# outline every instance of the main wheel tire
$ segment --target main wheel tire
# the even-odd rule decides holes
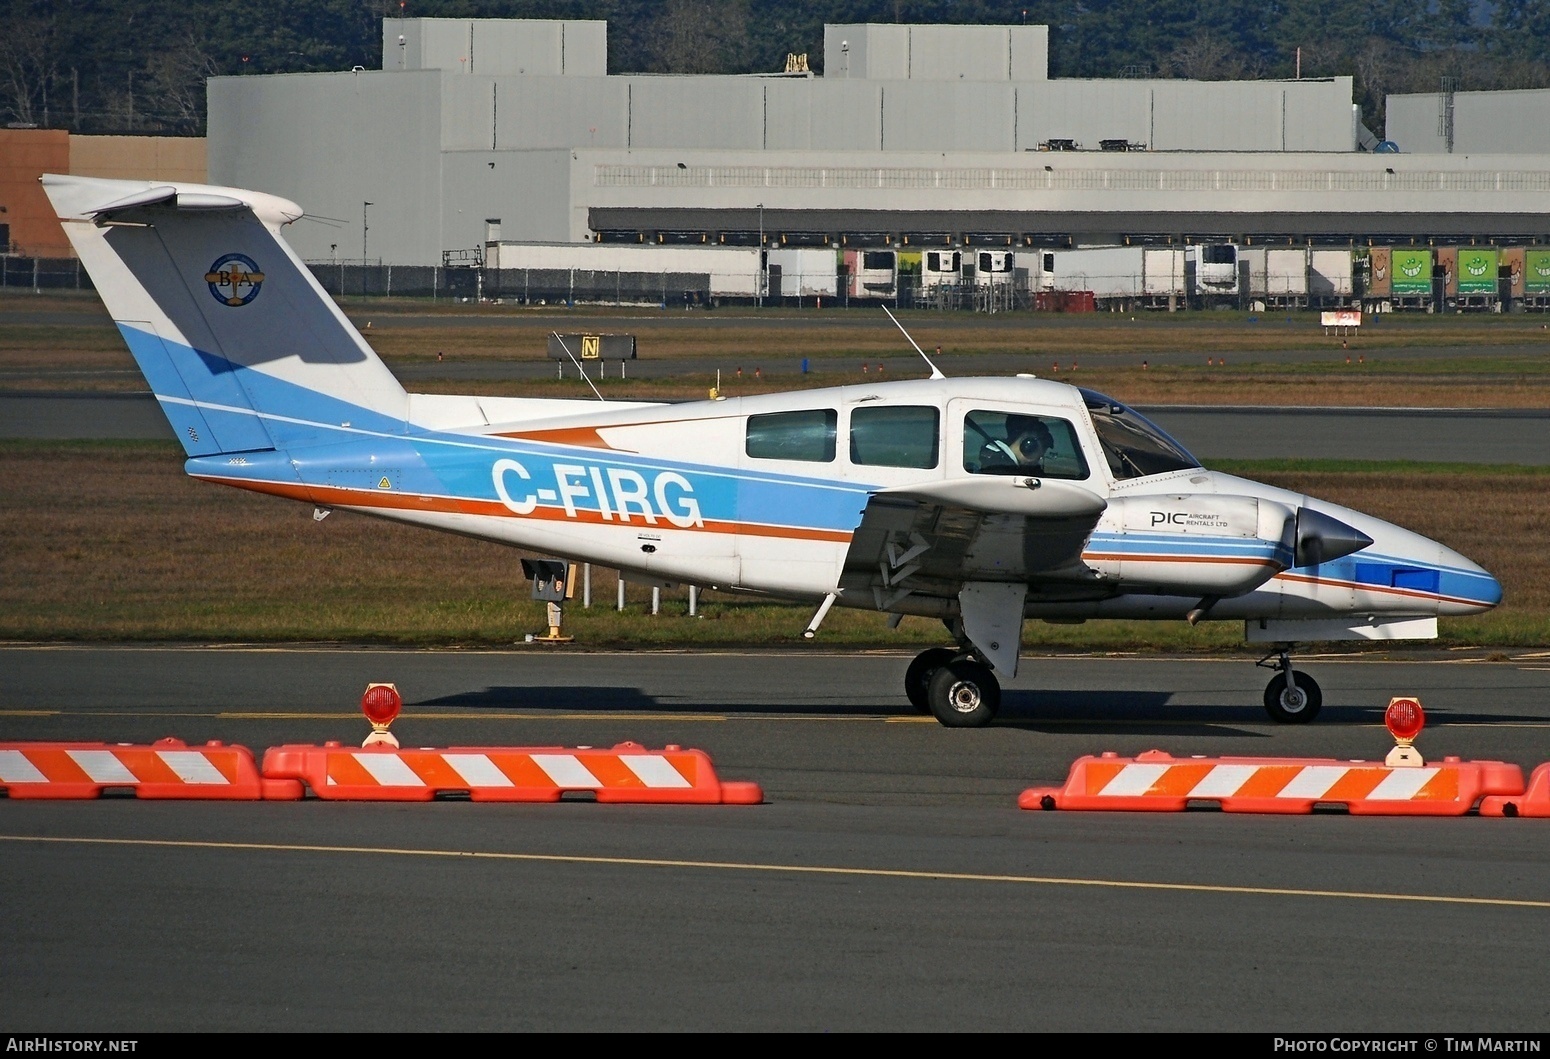
[[[1268,682],[1264,695],[1264,706],[1270,717],[1278,723],[1299,724],[1311,722],[1319,713],[1322,703],[1321,688],[1312,677],[1300,671],[1293,671],[1296,683],[1289,687],[1286,672],[1279,673]]]
[[[930,714],[929,689],[931,681],[937,671],[956,656],[957,652],[944,648],[927,649],[914,658],[907,669],[904,679],[905,692],[911,704],[922,714]]]
[[[946,727],[979,727],[987,725],[995,716],[1000,704],[999,682],[990,668],[970,658],[957,658],[942,665],[931,679],[928,694],[930,712]]]

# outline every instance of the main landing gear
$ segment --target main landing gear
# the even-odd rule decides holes
[[[1000,705],[1000,685],[992,669],[963,650],[933,648],[923,652],[912,661],[905,674],[905,694],[920,713],[933,715],[942,725],[950,727],[982,727],[993,719]]]
[[[1316,681],[1307,674],[1293,669],[1291,658],[1291,646],[1267,654],[1255,664],[1260,667],[1276,670],[1277,674],[1267,684],[1264,694],[1264,706],[1270,717],[1279,723],[1298,724],[1311,722],[1319,713],[1322,703],[1321,689]]]

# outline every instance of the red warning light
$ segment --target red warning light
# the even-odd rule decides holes
[[[1413,741],[1423,729],[1425,722],[1424,712],[1418,699],[1403,697],[1396,697],[1391,700],[1385,712],[1385,724],[1395,739],[1402,744],[1407,744]]]
[[[368,685],[361,702],[361,710],[376,730],[385,730],[400,713],[402,706],[401,697],[394,684],[387,683],[376,683]]]

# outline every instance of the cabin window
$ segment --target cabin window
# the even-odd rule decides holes
[[[940,425],[938,408],[926,406],[870,406],[852,410],[850,425],[850,461],[857,465],[929,469],[938,466]]]
[[[1082,394],[1110,469],[1116,479],[1130,479],[1149,475],[1199,467],[1200,463],[1184,447],[1155,424],[1121,403],[1094,391],[1082,389]]]
[[[1072,423],[1059,417],[987,410],[975,410],[966,414],[964,419],[963,468],[970,473],[1043,477],[1076,480],[1088,479],[1090,472]]]
[[[745,452],[750,458],[818,462],[833,462],[836,456],[837,412],[833,409],[813,409],[750,416],[747,422]]]

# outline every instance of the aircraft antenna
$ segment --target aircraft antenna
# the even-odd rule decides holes
[[[895,324],[931,369],[930,378],[934,380],[947,378],[908,333],[887,307],[883,305],[883,310]]]
[[[607,401],[587,375],[584,368],[558,332],[551,332],[553,336],[578,369],[578,371],[600,401]]]

